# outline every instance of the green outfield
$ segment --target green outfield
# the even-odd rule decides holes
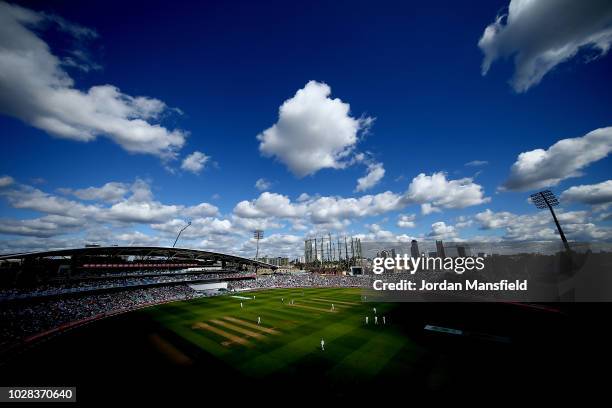
[[[362,301],[360,289],[323,288],[319,289],[275,289],[205,298],[163,305],[142,311],[164,328],[173,332],[169,339],[157,339],[160,350],[179,363],[189,364],[190,358],[186,351],[170,339],[178,337],[214,356],[221,363],[226,364],[247,376],[257,378],[278,375],[312,374],[328,378],[335,383],[361,381],[383,374],[407,373],[426,352],[397,329],[389,315],[394,304],[375,304]],[[325,351],[321,349],[321,339],[325,341]],[[379,319],[375,325],[374,307]]]
[[[482,394],[503,395],[509,383],[537,390],[542,383],[557,384],[566,364],[568,339],[579,341],[577,337],[568,337],[564,316],[506,304],[438,303],[374,303],[362,301],[360,289],[322,288],[318,289],[275,289],[224,295],[165,304],[111,317],[55,337],[16,357],[4,370],[12,383],[46,383],[77,384],[82,399],[99,399],[100,384],[110,384],[107,398],[115,403],[118,394],[153,400],[169,395],[203,403],[211,400],[252,402],[259,397],[264,403],[274,401],[292,404],[307,400],[325,401],[322,397],[359,403],[386,401],[390,394],[433,397]],[[430,326],[465,330],[465,336],[451,331],[429,331],[424,328]],[[578,360],[570,360],[570,365],[586,361],[576,354]],[[378,324],[374,323],[373,307],[377,309]],[[321,339],[325,339],[325,351],[321,350]]]

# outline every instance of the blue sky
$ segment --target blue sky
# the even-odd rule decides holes
[[[550,220],[525,201],[530,193],[548,187],[563,198],[561,210],[571,238],[579,240],[611,240],[609,205],[612,201],[610,106],[612,61],[605,51],[612,41],[610,5],[594,0],[579,6],[564,2],[544,2],[536,7],[505,0],[460,5],[451,1],[428,6],[410,2],[338,2],[291,5],[286,2],[206,2],[202,4],[147,3],[147,8],[123,2],[26,2],[2,4],[3,21],[1,65],[7,74],[0,81],[0,127],[3,136],[0,160],[0,240],[1,252],[83,244],[87,242],[171,245],[173,233],[184,220],[197,221],[182,245],[248,253],[251,249],[250,228],[265,227],[270,252],[296,253],[304,236],[326,232],[359,235],[366,239],[556,239]],[[194,151],[203,154],[202,168],[181,165]],[[285,102],[298,111],[279,118],[279,107]],[[101,187],[110,182],[117,195],[104,199]],[[544,150],[546,157],[526,157],[520,162],[520,153]],[[357,191],[358,179],[378,168],[363,188]],[[202,203],[218,208],[199,212],[189,209]],[[485,76],[482,70],[484,57],[494,60]],[[551,21],[561,21],[564,29],[545,29]],[[268,184],[262,191],[254,186],[259,178]],[[296,173],[297,166],[307,166],[309,174]],[[367,205],[364,195],[381,202]],[[553,147],[558,141],[570,138],[570,142]],[[124,132],[125,125],[142,128]],[[310,146],[322,139],[324,148]],[[539,171],[524,170],[533,163]],[[304,101],[295,95],[304,89]]]

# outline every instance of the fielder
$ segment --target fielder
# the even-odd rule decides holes
[[[321,346],[321,350],[324,351],[325,349],[324,350],[325,343],[324,339],[321,339],[321,344],[320,342]]]

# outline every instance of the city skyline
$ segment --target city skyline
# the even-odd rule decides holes
[[[266,230],[259,252],[274,256],[302,255],[306,236],[347,234],[365,241],[553,241],[559,239],[548,210],[538,210],[527,200],[531,193],[550,188],[560,199],[557,215],[569,241],[612,241],[611,123],[609,119],[611,58],[606,53],[612,41],[612,8],[605,1],[532,3],[507,0],[481,3],[467,10],[452,2],[437,7],[396,3],[319,4],[311,8],[283,3],[209,3],[191,6],[160,3],[144,9],[124,3],[119,14],[108,4],[0,2],[0,125],[3,135],[0,172],[0,253],[83,246],[87,243],[171,246],[181,228],[191,222],[176,245],[255,256],[254,229]],[[568,30],[551,30],[550,20],[560,20]]]

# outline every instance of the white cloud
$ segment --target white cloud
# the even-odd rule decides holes
[[[181,168],[184,170],[189,171],[195,174],[199,174],[205,166],[210,159],[210,157],[203,153],[199,151],[195,151],[188,156],[182,161]]]
[[[263,192],[258,198],[252,201],[242,201],[238,203],[234,209],[234,213],[239,216],[245,218],[263,218],[270,217],[289,218],[298,217],[304,215],[307,207],[303,204],[295,204],[286,196],[277,193]]]
[[[136,200],[131,197],[126,200],[113,205],[107,210],[101,212],[101,216],[111,221],[117,221],[125,223],[144,223],[159,222],[167,219],[175,215],[180,211],[181,207],[176,205],[165,205],[156,201],[144,201]]]
[[[466,228],[472,226],[473,222],[473,221],[470,217],[464,216],[459,216],[455,225],[455,228],[459,229],[460,228]]]
[[[116,86],[110,85],[93,86],[86,92],[76,89],[73,80],[63,68],[61,59],[51,53],[49,46],[36,33],[33,28],[40,29],[50,20],[48,15],[5,3],[0,3],[0,96],[0,112],[17,118],[56,137],[85,142],[94,140],[99,136],[107,137],[130,152],[151,154],[167,159],[174,158],[185,142],[186,133],[180,130],[169,130],[156,122],[168,110],[164,102],[157,99],[141,96],[134,97],[121,92]],[[75,30],[63,29],[74,34]],[[69,24],[62,20],[65,28]],[[58,19],[52,19],[56,24]]]
[[[483,212],[476,214],[474,218],[480,223],[480,228],[485,230],[492,229],[505,229],[504,240],[522,241],[543,240],[552,241],[559,240],[558,233],[548,210],[528,215],[519,215],[505,211],[496,213],[488,209]],[[599,240],[606,240],[612,238],[612,230],[609,228],[596,226],[589,218],[589,214],[585,211],[571,211],[565,212],[561,210],[557,212],[557,216],[567,238],[571,240],[582,240],[586,241]]]
[[[311,199],[311,197],[310,195],[306,193],[301,193],[297,200],[299,202],[307,201]]]
[[[15,188],[1,191],[0,196],[4,196],[12,207],[20,209],[37,211],[46,214],[76,218],[83,224],[96,223],[100,225],[110,223],[118,225],[136,223],[144,224],[164,222],[179,215],[194,217],[203,217],[214,216],[218,214],[218,208],[208,203],[202,203],[193,206],[173,205],[164,204],[154,199],[149,184],[142,180],[136,180],[129,188],[129,196],[113,201],[112,205],[108,206],[98,203],[88,205],[44,192],[31,186],[19,185]],[[81,190],[87,192],[86,197],[92,197],[92,191],[99,193],[99,189],[93,188]]]
[[[441,209],[438,208],[433,206],[429,203],[425,203],[421,204],[421,213],[424,215],[428,215],[434,213],[438,213],[442,212]]]
[[[498,16],[495,22],[487,26],[478,44],[484,55],[482,70],[483,76],[487,73],[492,63],[499,58],[514,57],[515,71],[511,83],[516,92],[524,92],[534,85],[538,84],[544,76],[557,65],[572,58],[582,49],[589,50],[596,56],[606,55],[612,41],[612,4],[607,0],[576,1],[572,0],[511,0],[507,16]]]
[[[443,221],[433,223],[431,227],[431,231],[427,236],[436,239],[453,239],[457,238],[457,233],[454,226],[448,225]]]
[[[0,219],[0,233],[7,234],[45,238],[74,232],[82,228],[82,224],[81,220],[72,217],[56,215],[47,215],[39,218],[19,220],[9,219]]]
[[[218,207],[208,203],[201,203],[191,207],[186,208],[184,211],[185,215],[192,217],[203,217],[216,216],[220,213]]]
[[[563,192],[559,198],[563,201],[569,201],[592,205],[602,205],[612,203],[612,180],[608,180],[597,184],[573,186]]]
[[[447,180],[445,173],[435,173],[430,176],[422,174],[414,178],[405,194],[398,194],[388,191],[372,195],[365,195],[360,197],[310,196],[303,193],[294,203],[289,197],[276,193],[264,192],[256,199],[249,201],[241,201],[234,208],[234,214],[242,218],[267,218],[272,217],[290,219],[295,223],[295,219],[302,219],[301,224],[308,222],[317,225],[325,224],[336,229],[345,227],[342,221],[384,214],[393,211],[400,210],[410,204],[421,204],[423,213],[440,212],[442,208],[462,208],[487,202],[489,198],[485,197],[480,185],[473,183],[472,179],[468,178],[457,180]]]
[[[368,165],[367,170],[367,174],[357,180],[357,186],[355,190],[357,192],[365,191],[373,187],[378,184],[385,174],[385,170],[382,163],[376,163]]]
[[[347,219],[378,215],[393,211],[401,208],[401,196],[388,191],[374,195],[367,195],[356,198],[321,197],[309,203],[308,208],[311,219],[313,223],[320,223],[327,222],[338,219]]]
[[[416,215],[414,214],[404,215],[406,214],[401,214],[398,219],[397,226],[403,228],[414,228],[416,224],[415,224],[414,220],[416,219]]]
[[[386,192],[374,195],[367,195],[356,198],[328,197],[320,197],[312,198],[307,201],[293,202],[286,196],[274,193],[264,192],[257,199],[250,201],[242,201],[235,206],[234,213],[238,216],[246,218],[264,218],[268,217],[287,218],[304,218],[315,224],[331,223],[342,220],[383,214],[401,208],[401,196],[390,192]]]
[[[511,166],[511,173],[508,179],[502,186],[503,190],[523,191],[557,185],[562,180],[573,177],[578,177],[582,175],[581,170],[593,162],[603,159],[612,151],[612,127],[607,127],[594,130],[581,137],[564,139],[557,142],[547,149],[537,149],[519,154],[517,161]]]
[[[262,230],[266,231],[272,229],[278,229],[283,227],[284,225],[278,222],[274,217],[262,218],[244,218],[232,213],[231,219],[234,226],[236,230],[240,231],[247,232],[250,236],[254,230]]]
[[[114,237],[123,244],[127,246],[155,246],[160,245],[160,241],[159,237],[151,236],[138,231],[131,232],[118,234]]]
[[[109,182],[100,187],[90,187],[83,189],[78,189],[74,190],[66,188],[59,189],[61,193],[74,195],[82,200],[114,202],[119,201],[126,195],[129,190],[129,186],[127,184],[118,182]]]
[[[0,195],[4,196],[13,208],[31,210],[43,213],[50,214],[83,217],[97,212],[98,207],[91,205],[87,205],[71,200],[49,194],[30,186],[21,185],[17,185],[16,188],[1,191]]]
[[[488,161],[478,160],[475,160],[465,163],[465,166],[472,167],[484,166],[488,164],[489,163]]]
[[[191,225],[181,234],[181,239],[198,238],[205,236],[218,235],[225,235],[235,233],[232,222],[227,219],[222,219],[211,217],[205,217],[203,218],[198,218],[191,221]],[[155,230],[164,232],[168,234],[168,236],[176,235],[178,231],[185,227],[185,221],[181,219],[170,219],[172,220],[157,224],[152,224],[151,227]]]
[[[330,99],[331,89],[327,84],[314,81],[310,81],[291,98],[285,101],[279,109],[279,117],[278,122],[257,136],[260,142],[259,149],[264,156],[275,157],[284,164],[298,177],[304,177],[325,168],[343,169],[348,164],[347,160],[358,140],[358,133],[367,129],[372,120],[371,118],[357,119],[351,116],[349,104],[343,102],[339,99]]]
[[[259,254],[260,257],[269,256],[285,256],[292,258],[303,255],[303,248],[304,244],[303,237],[290,234],[277,233],[263,238],[259,243],[260,247]],[[256,248],[256,242],[252,237],[250,239],[244,242],[236,252],[240,253],[244,256],[250,257],[254,257]]]
[[[417,203],[422,204],[421,208],[424,215],[436,211],[440,211],[438,207],[447,208],[463,208],[489,202],[490,198],[484,196],[483,187],[475,183],[472,178],[466,178],[455,180],[448,180],[445,173],[441,172],[437,172],[429,176],[423,173],[420,174],[413,179],[404,197],[405,203]]]
[[[272,183],[271,182],[263,178],[260,178],[256,181],[255,186],[256,188],[261,191],[265,191],[270,189],[272,185]]]
[[[6,187],[13,184],[14,183],[14,179],[12,177],[8,176],[3,176],[1,177],[0,178],[0,188]]]

